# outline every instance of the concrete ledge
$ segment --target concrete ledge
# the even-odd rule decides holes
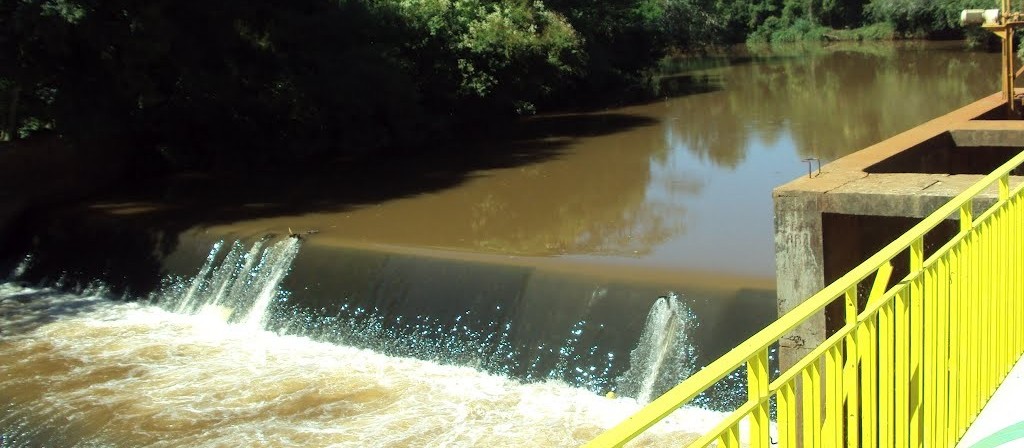
[[[983,146],[1015,146],[1024,147],[1024,121],[1007,120],[993,121],[985,121],[978,120],[961,123],[950,129],[950,134],[958,146],[970,147]]]
[[[792,309],[910,228],[917,219],[925,217],[1024,149],[1024,120],[1010,118],[1001,95],[997,93],[823,166],[819,174],[796,179],[774,189],[778,308],[780,316]],[[804,347],[815,347],[840,325],[841,317],[832,316],[836,311],[826,311],[820,319],[814,319],[788,335],[781,343],[780,364],[784,368],[799,358]],[[981,210],[992,204],[998,195],[994,186],[974,201],[975,210]],[[944,225],[934,232],[936,239],[956,226]],[[1011,177],[1012,186],[1020,185],[1024,178]],[[786,341],[801,341],[791,345]]]

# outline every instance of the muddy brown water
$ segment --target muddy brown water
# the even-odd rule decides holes
[[[684,72],[661,78],[665,93],[691,92],[644,104],[585,114],[539,116],[527,120],[520,133],[510,133],[522,162],[506,161],[466,172],[452,186],[425,189],[369,204],[349,204],[340,211],[328,206],[211,226],[210,232],[249,235],[290,230],[319,232],[311,238],[323,244],[347,246],[385,246],[397,251],[449,251],[451,256],[472,258],[474,254],[538,258],[529,262],[608,269],[699,273],[729,284],[770,285],[775,275],[771,189],[807,172],[806,158],[815,157],[825,163],[966,104],[999,88],[996,55],[964,51],[959,41],[954,43],[852,44],[678,62]],[[274,208],[276,204],[253,201],[249,206]]]
[[[0,440],[121,445],[331,444],[407,446],[427,444],[483,445],[528,443],[528,428],[543,427],[545,445],[575,445],[638,408],[636,401],[595,399],[609,390],[629,390],[630,356],[651,330],[658,297],[674,297],[686,306],[663,317],[690,358],[669,360],[682,375],[714,359],[772,320],[775,307],[771,188],[807,173],[807,157],[827,162],[968,103],[998,89],[998,54],[968,52],[956,43],[849,44],[781,49],[673,61],[660,81],[662,99],[600,111],[534,116],[467,153],[444,151],[365,165],[342,162],[256,179],[184,175],[142,188],[127,188],[78,205],[42,213],[31,224],[32,239],[4,249],[10,255],[34,254],[24,277],[66,287],[95,278],[136,299],[173,276],[194,276],[216,240],[253,242],[266,235],[303,234],[302,246],[263,330],[244,329],[204,316],[183,316],[144,304],[94,303],[75,295],[8,285],[0,293],[7,331],[0,333],[0,407],[8,416]],[[732,407],[742,396],[742,384],[728,381],[700,404],[715,409]],[[696,433],[714,418],[702,415],[674,423],[664,434]],[[665,389],[682,378],[658,378],[654,389]],[[27,303],[51,303],[27,314]],[[174,294],[165,290],[154,298],[158,304]]]

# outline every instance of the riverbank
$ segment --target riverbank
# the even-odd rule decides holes
[[[906,42],[865,47],[841,45],[711,57],[667,71],[663,80],[674,96],[604,111],[530,117],[502,132],[460,148],[445,148],[393,157],[336,160],[243,173],[199,172],[154,176],[131,172],[127,181],[76,205],[39,204],[5,249],[15,257],[31,251],[35,234],[69,235],[78,222],[96,222],[83,240],[136,249],[144,263],[108,262],[134,272],[145,266],[150,287],[155,283],[160,258],[176,250],[179,234],[201,231],[251,240],[267,233],[317,232],[308,239],[351,248],[372,247],[527,260],[547,265],[580,265],[608,271],[690,273],[694,281],[719,273],[723,283],[735,282],[762,289],[775,276],[770,189],[808,170],[802,159],[813,157],[827,162],[925,121],[938,109],[952,110],[994,90],[998,79],[987,75],[998,69],[998,55],[966,52],[956,43]],[[67,176],[46,180],[47,169],[13,162],[5,165],[20,179],[9,191],[32,191],[33,184],[60,186]],[[104,159],[85,152],[69,159],[68,166],[88,174],[89,165]],[[83,184],[104,178],[98,170],[94,177],[83,176]],[[91,190],[84,187],[69,191],[82,196]],[[62,244],[81,244],[68,237]]]
[[[770,188],[808,172],[804,159],[833,160],[933,117],[938,109],[954,109],[994,90],[999,58],[948,44],[917,43],[851,51],[836,47],[803,52],[722,58],[671,75],[683,87],[678,95],[598,112],[533,117],[515,139],[484,142],[474,151],[438,151],[364,164],[351,160],[238,174],[193,173],[134,179],[84,199],[30,209],[2,248],[3,274],[24,260],[22,281],[61,287],[51,294],[108,287],[107,297],[172,301],[204,288],[214,297],[208,302],[220,316],[232,310],[216,298],[215,280],[244,291],[245,269],[264,265],[260,249],[300,236],[302,245],[278,294],[240,294],[267,304],[272,323],[260,331],[272,340],[305,334],[314,342],[384,354],[386,368],[399,373],[410,358],[471,368],[531,385],[557,381],[592,396],[604,395],[629,372],[638,346],[654,346],[655,365],[666,352],[683,356],[645,397],[663,391],[775,319],[773,219]],[[148,353],[168,348],[186,371],[201,371],[186,353],[195,354],[194,347],[177,344],[178,334],[154,345],[143,344],[149,328],[125,338],[120,323],[139,329],[127,315],[107,319],[119,341]],[[42,355],[61,357],[89,344],[106,357],[108,340],[81,341],[93,319],[53,316],[72,343]],[[729,407],[746,400],[745,389],[730,381],[700,405]],[[229,331],[233,324],[206,324],[204,318],[156,311],[202,330]],[[30,311],[21,301],[48,300],[50,293],[14,296],[5,305]],[[262,368],[213,353],[196,361]],[[201,266],[218,264],[242,270],[217,276]],[[25,346],[13,345],[12,358],[23,359]],[[97,411],[88,401],[77,413]],[[64,384],[58,375],[43,384]],[[26,366],[29,379],[40,364]],[[189,280],[198,272],[209,281]],[[275,265],[274,276],[288,268]]]

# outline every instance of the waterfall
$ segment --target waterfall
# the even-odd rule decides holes
[[[203,446],[270,444],[284,446],[366,446],[370,445],[461,446],[527,445],[576,446],[639,410],[637,400],[609,400],[595,393],[612,387],[617,352],[600,345],[606,324],[576,320],[560,342],[556,333],[548,341],[529,346],[515,339],[513,319],[502,312],[506,303],[493,304],[495,312],[480,306],[447,316],[389,314],[382,308],[357,306],[339,298],[339,310],[312,309],[294,299],[282,303],[280,286],[298,252],[300,240],[289,238],[279,241],[264,240],[251,244],[217,242],[205,256],[194,277],[165,279],[164,288],[150,296],[150,304],[109,299],[100,287],[73,293],[0,281],[0,446],[145,446],[161,444]],[[693,357],[687,334],[694,326],[694,315],[676,295],[659,298],[649,312],[640,343],[632,352],[631,370],[619,380],[620,392],[646,400],[690,374]],[[714,427],[725,414],[686,405],[643,437],[641,444],[660,446],[687,440]]]
[[[642,403],[648,402],[688,377],[694,371],[696,350],[690,340],[689,332],[696,323],[693,313],[673,292],[667,296],[659,297],[652,306],[637,345],[630,353],[630,368],[616,380],[618,392],[623,395],[634,397]]]
[[[199,271],[181,294],[160,293],[155,296],[163,308],[179,313],[215,315],[227,321],[240,323],[253,328],[262,328],[266,322],[268,310],[278,292],[278,286],[288,272],[300,246],[299,238],[287,238],[265,248],[265,240],[257,241],[248,250],[238,241],[234,242],[222,260],[217,264],[217,256],[223,247],[223,242],[215,243]]]

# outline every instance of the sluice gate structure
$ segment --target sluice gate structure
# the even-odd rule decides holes
[[[1015,88],[1014,54],[1011,43],[1014,29],[1024,23],[1024,15],[1010,12],[1008,0],[1001,9],[989,14],[983,27],[1003,38],[1003,91],[838,160],[774,190],[779,319],[654,401],[630,418],[592,440],[587,447],[622,446],[727,377],[745,376],[748,399],[716,427],[687,446],[749,447],[956,447],[1024,352],[1024,177],[1024,122],[1021,118],[1021,90]],[[770,368],[770,351],[778,346],[780,370]]]
[[[910,230],[739,346],[648,405],[643,410],[591,442],[590,446],[620,446],[705,391],[708,387],[738,369],[746,369],[748,400],[715,428],[689,446],[955,446],[1024,349],[1024,294],[1024,184],[1009,175],[1024,163],[1024,154],[1019,154],[915,224]],[[794,332],[811,327],[829,308],[840,308],[844,324],[828,333],[822,343],[800,348],[810,352],[775,375],[768,368],[769,348],[778,342],[794,340]],[[932,235],[950,221],[957,222],[957,232],[943,242],[933,242]],[[896,281],[896,271],[907,272]]]

